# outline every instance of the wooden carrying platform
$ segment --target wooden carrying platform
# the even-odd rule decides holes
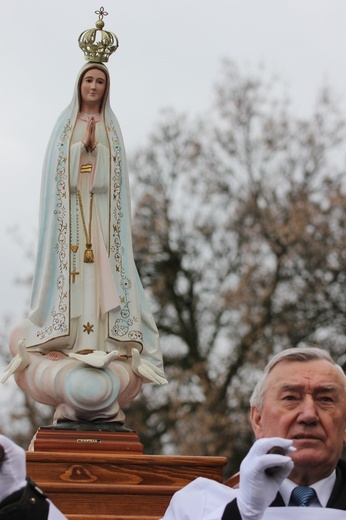
[[[143,454],[138,436],[133,432],[114,432],[57,430],[39,429],[27,454],[27,473],[44,491],[69,520],[157,520],[162,517],[173,494],[198,476],[202,476],[221,482],[226,461],[224,457],[156,456]]]

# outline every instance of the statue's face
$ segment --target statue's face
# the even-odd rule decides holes
[[[107,83],[107,79],[105,73],[97,68],[87,70],[84,75],[81,82],[80,90],[82,105],[82,109],[87,107],[90,108],[94,108],[99,111],[106,88]]]

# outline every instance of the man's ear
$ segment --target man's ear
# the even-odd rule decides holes
[[[252,426],[256,439],[263,438],[262,419],[261,411],[256,407],[252,405],[250,412],[250,418]]]
[[[345,422],[344,428],[343,441],[343,445],[346,446],[346,420]]]

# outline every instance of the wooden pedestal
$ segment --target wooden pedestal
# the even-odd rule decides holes
[[[69,453],[73,452],[84,453],[124,453],[139,454],[143,453],[143,447],[136,432],[124,429],[121,431],[111,431],[75,429],[60,429],[47,427],[39,429],[30,444],[29,451],[48,452],[60,452]]]
[[[103,432],[83,432],[83,437],[78,437],[81,432],[61,432],[46,430],[42,433],[40,428],[34,439],[33,450],[27,452],[27,473],[44,491],[69,520],[157,520],[162,517],[173,494],[198,476],[203,476],[221,482],[223,478],[222,472],[227,460],[223,457],[155,456],[141,454],[138,450],[137,433],[126,441],[122,432],[116,432],[103,436]],[[78,438],[92,440],[95,436],[99,442],[73,442]],[[121,443],[120,451],[115,451]],[[128,446],[125,451],[122,443]]]

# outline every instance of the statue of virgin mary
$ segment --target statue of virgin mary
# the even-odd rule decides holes
[[[10,349],[14,357],[7,369],[3,382],[13,373],[18,385],[36,400],[56,407],[54,421],[124,421],[124,414],[121,408],[137,395],[143,382],[166,383],[158,332],[136,269],[132,247],[130,193],[126,155],[120,127],[110,105],[110,77],[98,44],[97,53],[90,52],[87,63],[78,74],[72,101],[59,117],[49,140],[43,167],[40,208],[38,245],[30,311],[28,317],[13,330],[10,339]],[[108,37],[113,34],[102,30]]]

